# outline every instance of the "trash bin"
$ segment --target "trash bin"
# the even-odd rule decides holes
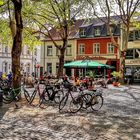
[[[4,105],[3,104],[3,92],[4,91],[0,90],[0,106]]]

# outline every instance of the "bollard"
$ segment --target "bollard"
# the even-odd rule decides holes
[[[0,106],[4,105],[3,104],[3,92],[4,91],[0,90]]]

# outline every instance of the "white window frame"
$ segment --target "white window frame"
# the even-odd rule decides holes
[[[29,55],[30,55],[30,50],[27,46],[27,49],[26,54]]]
[[[101,34],[101,29],[99,28],[95,28],[95,36],[100,36]]]
[[[48,45],[47,48],[47,56],[52,56],[53,54],[53,49],[52,45]]]
[[[2,64],[2,71],[3,73],[7,73],[8,71],[8,62],[5,62],[5,60]]]
[[[93,46],[93,54],[100,54],[100,43],[94,43]]]
[[[79,54],[85,54],[85,44],[79,44]]]
[[[68,45],[66,49],[66,56],[71,56],[72,54],[72,45]]]
[[[114,47],[111,42],[107,43],[107,52],[108,54],[114,54]],[[112,49],[113,48],[113,49]],[[113,50],[113,51],[112,51]]]
[[[85,28],[81,28],[80,31],[80,36],[82,37],[86,36],[86,29]]]

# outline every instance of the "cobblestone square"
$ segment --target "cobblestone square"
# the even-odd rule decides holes
[[[82,110],[76,114],[64,113],[59,113],[58,106],[52,104],[48,105],[46,109],[41,109],[37,107],[32,107],[24,103],[20,104],[20,109],[14,109],[13,105],[11,106],[4,105],[0,109],[0,139],[3,140],[140,140],[140,86],[135,86],[115,88],[110,85],[108,89],[104,89],[103,94],[104,100],[104,104],[100,111],[96,112],[91,112],[91,110],[86,111]]]

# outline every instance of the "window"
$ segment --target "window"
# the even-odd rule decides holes
[[[129,34],[129,41],[133,41],[134,39],[134,31],[130,31]]]
[[[67,56],[71,56],[72,54],[72,49],[71,45],[68,45],[66,49],[66,54]]]
[[[110,55],[112,53],[113,55],[114,51],[114,45],[113,47],[112,43],[108,43],[107,46],[107,51]]]
[[[50,75],[52,72],[52,63],[47,63],[47,71]]]
[[[47,56],[52,56],[52,46],[47,46]]]
[[[110,29],[112,34],[113,34],[115,30],[115,25],[111,25],[108,29],[107,27],[107,35],[110,35],[110,31],[109,31]]]
[[[135,33],[135,39],[138,40],[140,39],[140,30],[136,30]]]
[[[86,29],[85,28],[81,28],[80,31],[80,36],[82,37],[86,36]]]
[[[3,62],[3,68],[2,66],[3,70],[2,69],[3,73],[7,73],[8,71],[8,63],[7,62]]]
[[[60,49],[56,48],[56,56],[59,56],[60,54]],[[59,45],[59,48],[61,48],[61,45]]]
[[[31,49],[27,48],[27,55],[30,55],[30,50]]]
[[[140,58],[140,49],[135,49],[134,57],[136,58]]]
[[[56,63],[56,74],[57,76],[59,65],[59,63]]]
[[[37,56],[37,48],[35,48],[34,51],[34,55]]]
[[[101,34],[101,29],[99,28],[95,28],[95,36],[100,36]]]
[[[26,67],[26,72],[29,73],[30,73],[30,63],[28,63]]]
[[[126,59],[133,59],[133,55],[134,53],[133,49],[128,49],[126,52]]]
[[[100,44],[99,43],[95,43],[93,46],[93,53],[98,54],[100,53]]]
[[[84,54],[85,52],[85,44],[80,44],[79,47],[79,54]]]
[[[4,52],[7,53],[8,53],[8,46],[5,46],[4,48]]]

